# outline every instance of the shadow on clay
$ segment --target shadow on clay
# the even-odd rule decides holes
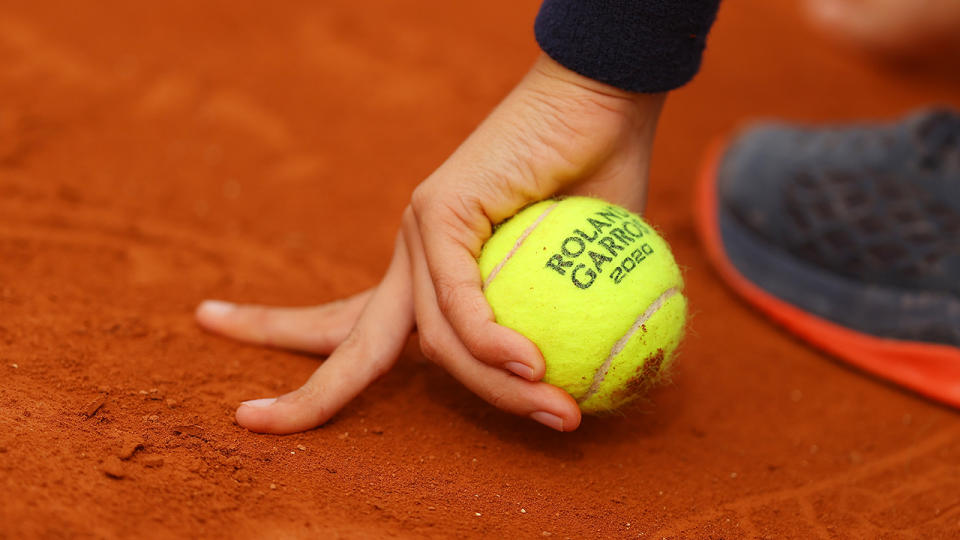
[[[584,415],[580,426],[576,431],[564,433],[556,432],[529,419],[515,416],[496,409],[472,393],[438,368],[427,373],[425,389],[433,403],[448,410],[507,444],[525,446],[530,450],[555,459],[574,461],[582,458],[582,445],[619,445],[654,437],[666,430],[681,416],[686,399],[684,386],[676,380],[682,378],[682,369],[673,375],[672,381],[656,389],[620,410],[601,416]]]

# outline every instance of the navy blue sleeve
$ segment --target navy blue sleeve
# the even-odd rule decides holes
[[[672,90],[687,83],[698,71],[708,32],[716,16],[720,0],[544,0],[535,23],[536,39],[545,53],[562,65],[580,74],[628,91],[650,93]]]

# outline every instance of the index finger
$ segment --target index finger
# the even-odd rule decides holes
[[[291,433],[310,429],[324,423],[394,364],[401,352],[414,325],[412,290],[408,252],[400,236],[398,237],[394,257],[382,281],[373,293],[348,337],[314,373],[301,388],[278,398],[261,399],[244,402],[237,410],[235,416],[238,423],[251,431],[281,434]]]
[[[486,364],[507,369],[524,378],[534,381],[542,379],[545,368],[543,358],[538,348],[520,333],[496,323],[494,314],[483,292],[480,272],[477,260],[484,241],[489,237],[492,227],[486,215],[478,208],[456,211],[443,204],[433,204],[414,214],[415,220],[406,222],[404,226],[415,229],[411,233],[422,239],[422,247],[436,295],[437,303],[442,314],[472,356]]]

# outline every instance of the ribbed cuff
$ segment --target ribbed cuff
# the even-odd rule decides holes
[[[545,53],[562,65],[580,74],[628,91],[650,93],[669,91],[688,83],[698,71],[709,30],[716,16],[720,0],[544,0],[535,23],[535,37]]]

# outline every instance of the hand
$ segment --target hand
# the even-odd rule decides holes
[[[664,95],[630,94],[575,74],[543,55],[515,89],[439,169],[417,187],[403,216],[391,263],[379,286],[350,298],[322,306],[307,308],[273,308],[208,301],[198,306],[197,319],[208,330],[251,343],[331,355],[300,389],[279,397],[243,402],[235,414],[239,424],[255,432],[290,433],[321,425],[395,363],[410,333],[417,328],[423,353],[488,402],[508,412],[526,416],[560,431],[574,431],[581,421],[577,402],[562,389],[542,382],[545,362],[536,346],[517,332],[497,324],[482,291],[476,258],[494,226],[528,204],[559,194],[596,195],[640,212],[644,205],[650,149]]]

